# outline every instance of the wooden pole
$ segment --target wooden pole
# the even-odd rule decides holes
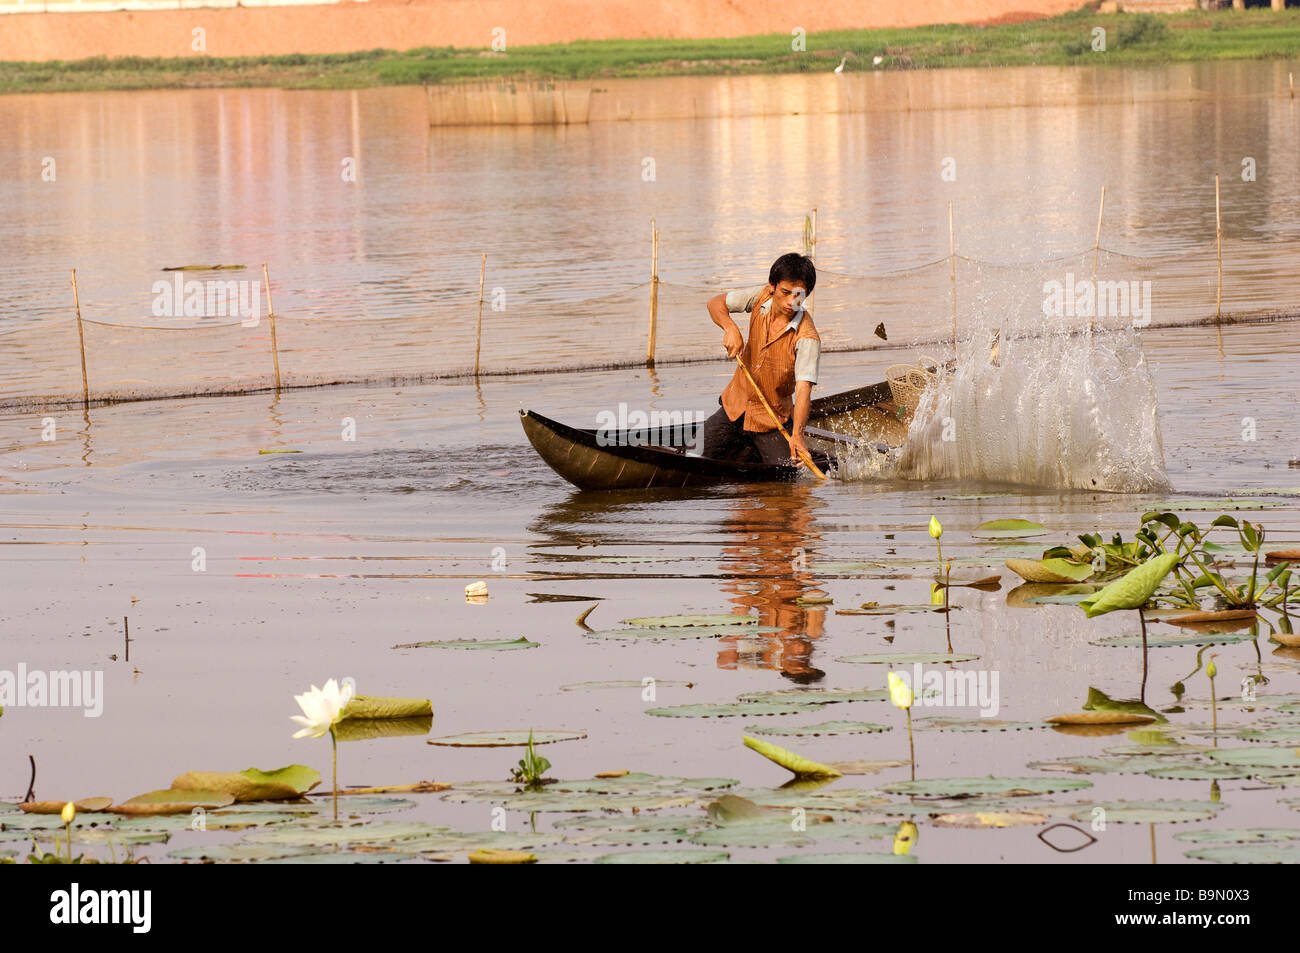
[[[74,292],[74,299],[80,349],[81,370],[83,381],[83,409],[88,409],[89,402],[88,389],[88,381],[84,340],[84,334],[79,302],[79,293],[76,278],[75,269],[71,269],[71,281]]]
[[[658,287],[659,282],[657,270],[658,254],[658,233],[655,220],[652,216],[652,260],[649,314],[649,329],[646,360],[646,366],[652,368],[655,364],[655,357],[657,330]]]
[[[784,426],[771,407],[740,355],[736,355],[735,360],[744,372],[751,386],[778,429],[793,449],[792,437],[786,431]],[[816,465],[807,452],[799,451],[799,456],[803,463],[821,480],[826,480],[826,476]]]
[[[1094,249],[1094,261],[1092,277],[1095,284],[1097,274],[1099,259],[1100,239],[1104,210],[1104,206],[1106,191],[1106,186],[1102,187]],[[1090,316],[1090,323],[1089,327],[1090,333],[1095,329],[1095,318],[1096,308],[1094,307],[1093,312]]]
[[[1289,71],[1289,84],[1290,98],[1294,100],[1294,73]]]
[[[275,386],[277,393],[281,388],[281,376],[278,352],[278,343],[268,266],[263,262],[264,277],[268,307],[268,319],[269,319],[274,366]]]
[[[1222,237],[1219,174],[1215,174],[1216,224],[1216,234],[1217,270],[1218,274],[1217,283],[1216,306],[1216,323],[1221,320],[1222,282],[1222,254],[1221,247]]]
[[[952,305],[954,359],[956,359],[957,349],[957,295],[955,277],[955,239],[953,221],[953,204],[951,199],[948,203],[949,230],[950,244],[950,274]]]
[[[474,372],[476,379],[480,371],[480,362],[482,327],[482,316],[484,296],[486,259],[486,253],[482,253],[481,262],[476,331],[476,344],[475,353]]]

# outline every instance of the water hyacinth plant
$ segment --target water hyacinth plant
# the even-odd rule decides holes
[[[293,738],[320,737],[329,732],[332,743],[332,774],[334,809],[334,820],[338,820],[337,747],[336,726],[342,718],[344,709],[353,696],[353,685],[346,681],[341,689],[335,679],[331,678],[325,684],[324,689],[319,689],[313,684],[308,692],[294,697],[303,714],[290,716],[292,720],[303,726],[300,730],[294,733]]]
[[[518,762],[518,767],[512,770],[511,780],[531,790],[539,790],[544,782],[544,773],[552,767],[549,760],[535,753],[533,732],[530,728],[528,743],[524,758]]]

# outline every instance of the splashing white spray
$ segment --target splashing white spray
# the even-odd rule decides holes
[[[943,376],[925,391],[898,458],[894,477],[923,480],[951,479],[999,482],[1030,486],[1125,492],[1165,490],[1170,488],[1164,469],[1156,390],[1137,333],[1130,327],[1086,334],[1055,332],[1005,337],[995,349],[993,333],[983,329],[962,344],[955,371]]]

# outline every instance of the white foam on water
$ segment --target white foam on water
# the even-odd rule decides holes
[[[1064,330],[1004,336],[993,352],[994,333],[984,328],[961,344],[955,370],[942,376],[924,392],[891,476],[902,479],[984,481],[1048,488],[1066,488],[1132,493],[1170,489],[1164,465],[1156,389],[1136,331],[1131,326],[1078,334]]]

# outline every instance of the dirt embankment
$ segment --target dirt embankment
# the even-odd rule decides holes
[[[202,53],[213,56],[252,56],[300,53],[337,53],[382,48],[401,50],[424,46],[488,47],[495,28],[504,28],[507,44],[518,46],[608,38],[700,38],[785,33],[799,26],[808,31],[914,26],[931,24],[1009,22],[1062,13],[1077,8],[1083,0],[846,0],[794,9],[784,0],[545,0],[370,0],[345,0],[333,5],[92,13],[29,13],[0,15],[0,61],[74,60],[98,56],[180,57]],[[195,28],[201,28],[204,49],[195,51]]]

